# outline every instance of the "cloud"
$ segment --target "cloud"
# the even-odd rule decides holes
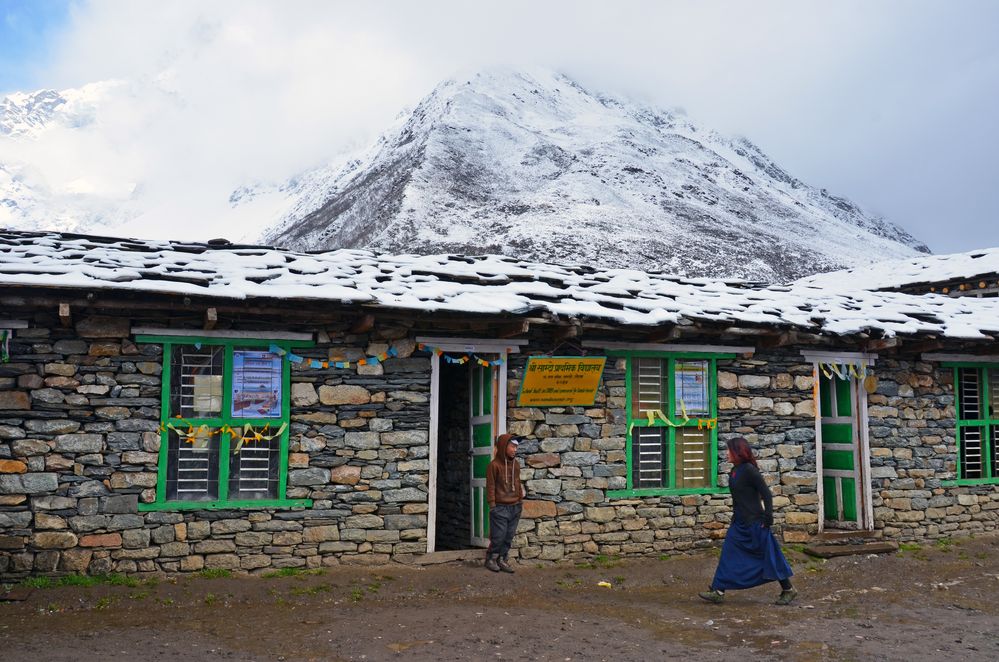
[[[39,78],[40,87],[68,88],[111,78],[125,81],[85,137],[54,136],[37,150],[46,176],[120,195],[128,181],[141,182],[139,194],[156,207],[131,228],[136,235],[200,239],[225,233],[228,193],[245,182],[281,179],[372,140],[404,106],[414,104],[444,77],[493,65],[540,65],[564,71],[587,85],[667,106],[684,106],[695,119],[726,133],[746,134],[796,175],[882,212],[939,250],[958,250],[955,227],[977,232],[973,241],[999,244],[999,229],[983,224],[999,215],[992,158],[999,146],[999,131],[993,119],[999,110],[999,49],[991,34],[999,8],[990,2],[711,2],[394,2],[390,3],[225,1],[132,2],[121,0],[75,4]],[[941,231],[934,220],[949,216],[949,229]]]

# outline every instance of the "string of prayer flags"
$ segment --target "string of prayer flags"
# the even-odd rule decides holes
[[[428,345],[424,343],[417,343],[417,349],[421,351],[428,351],[442,358],[448,363],[461,365],[471,361],[483,367],[496,366],[500,366],[504,365],[504,359],[499,359],[490,360],[481,357],[475,354],[463,354],[459,356],[452,356],[446,353],[441,348]]]
[[[376,365],[390,358],[398,357],[398,350],[394,347],[390,347],[386,352],[360,359],[355,362],[347,361],[335,361],[310,359],[300,356],[275,345],[270,345],[269,350],[273,353],[286,357],[293,364],[315,369],[326,369],[330,367],[341,369],[348,369],[355,365],[359,366],[370,365]]]
[[[841,364],[829,363],[819,363],[818,365],[823,375],[828,379],[835,377],[841,380],[846,380],[852,377],[861,380],[871,374],[870,366],[866,364],[846,363]]]

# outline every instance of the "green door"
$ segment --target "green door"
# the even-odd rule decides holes
[[[858,528],[860,523],[861,481],[860,465],[861,461],[858,424],[859,382],[848,377],[843,379],[836,375],[828,378],[820,372],[819,404],[820,412],[824,519],[827,526],[835,528]]]
[[[470,393],[471,485],[471,545],[484,547],[489,545],[489,508],[486,496],[486,473],[487,467],[492,458],[493,444],[496,434],[498,406],[496,400],[498,393],[498,381],[500,366],[483,366],[476,364],[471,367]]]

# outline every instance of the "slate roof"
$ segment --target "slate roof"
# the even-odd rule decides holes
[[[0,288],[29,287],[93,291],[109,290],[203,296],[223,300],[279,299],[286,301],[374,306],[416,311],[514,315],[544,315],[644,326],[697,322],[770,327],[836,335],[870,334],[874,336],[931,335],[969,339],[999,337],[999,299],[955,299],[836,288],[799,282],[786,286],[764,286],[704,279],[686,279],[661,273],[532,263],[501,256],[385,255],[357,249],[307,253],[266,247],[208,244],[97,237],[57,233],[0,230]]]
[[[892,290],[957,281],[985,279],[991,287],[999,277],[999,247],[959,253],[890,260],[861,267],[817,274],[801,279],[796,283],[826,287],[845,287],[870,290]]]

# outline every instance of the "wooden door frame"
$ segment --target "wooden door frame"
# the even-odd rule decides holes
[[[814,351],[802,350],[801,354],[812,364],[816,469],[816,487],[818,514],[818,534],[825,530],[825,517],[823,472],[820,385],[820,363],[840,364],[851,363],[856,365],[873,366],[879,356],[874,353],[823,351]],[[873,488],[871,482],[869,417],[868,416],[868,393],[861,383],[851,384],[851,399],[856,396],[857,405],[854,410],[857,428],[859,458],[857,462],[857,481],[860,486],[861,503],[857,507],[859,521],[857,531],[872,531],[874,527],[873,506]]]
[[[497,354],[505,361],[499,371],[499,385],[496,396],[497,401],[496,414],[496,435],[505,433],[507,424],[507,361],[510,354],[519,353],[521,346],[528,344],[529,340],[417,337],[415,341],[449,352]],[[438,447],[440,390],[440,356],[432,352],[431,359],[429,447],[428,506],[427,519],[427,553],[435,552],[438,463],[437,458]]]

